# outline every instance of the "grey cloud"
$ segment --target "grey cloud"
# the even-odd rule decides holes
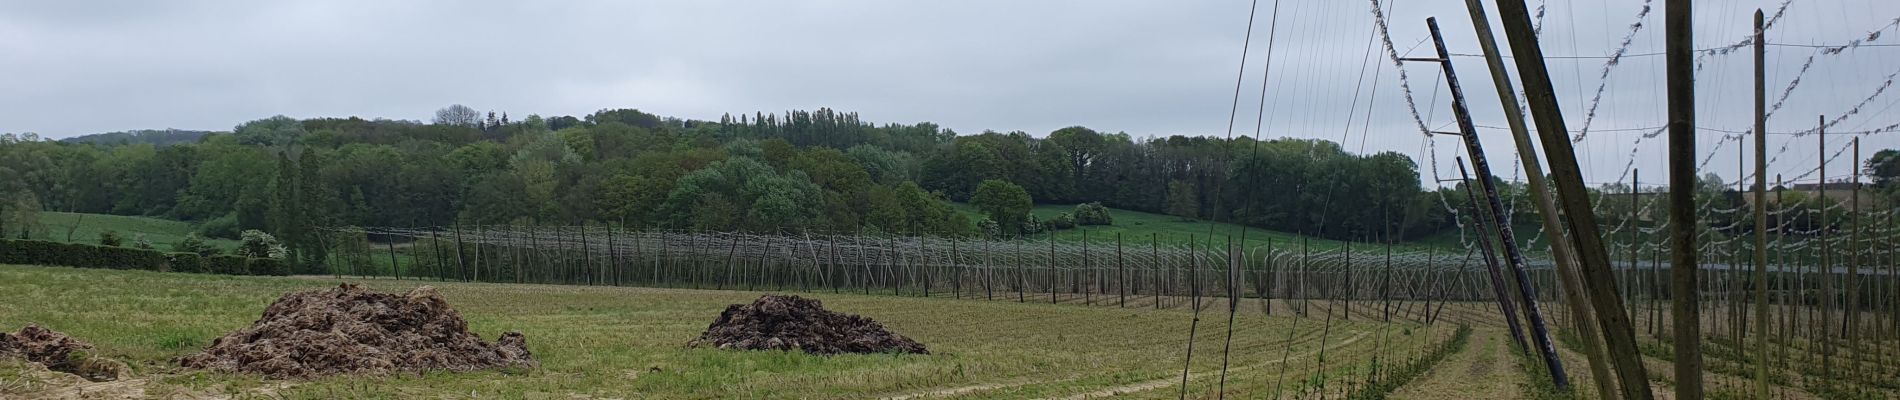
[[[667,115],[710,120],[723,114],[831,107],[883,122],[934,121],[965,133],[1020,130],[1038,134],[1075,124],[1138,135],[1226,134],[1248,3],[1239,1],[982,1],[956,2],[823,1],[807,2],[188,1],[4,2],[0,12],[0,132],[38,132],[51,137],[140,128],[226,129],[243,121],[272,115],[381,117],[424,120],[434,109],[453,102],[520,115],[577,115],[608,107],[632,107]],[[1395,68],[1375,49],[1367,59],[1370,1],[1283,1],[1280,5],[1263,135],[1343,139],[1348,149],[1401,152],[1432,166],[1399,96]],[[1618,130],[1662,125],[1661,57],[1631,57],[1613,71],[1590,138],[1578,146],[1590,180],[1613,180],[1623,172],[1638,133]],[[1838,113],[1865,97],[1882,77],[1900,68],[1900,48],[1864,48],[1822,58],[1771,125],[1773,131],[1803,130],[1818,113]],[[1544,39],[1547,55],[1606,56],[1627,30],[1642,1],[1551,0]],[[1876,0],[1795,4],[1770,38],[1777,43],[1844,43],[1900,16],[1900,4]],[[1424,17],[1439,16],[1454,53],[1478,52],[1460,0],[1400,0],[1390,16],[1392,38],[1400,50],[1426,56]],[[1712,57],[1701,75],[1704,125],[1746,130],[1749,60],[1741,54]],[[1697,47],[1729,44],[1747,34],[1747,13],[1779,1],[1700,3]],[[1580,129],[1602,59],[1551,60],[1567,117]],[[1261,1],[1234,134],[1251,136],[1269,33],[1272,0]],[[1464,56],[1456,60],[1480,125],[1504,125],[1481,60]],[[1435,87],[1437,67],[1409,65],[1415,98],[1434,128],[1449,129],[1449,97]],[[1813,49],[1771,48],[1770,85],[1776,93]],[[1870,129],[1899,121],[1886,111],[1900,95],[1889,94],[1840,129]],[[1661,11],[1655,11],[1630,52],[1661,51]],[[1812,144],[1793,144],[1778,172],[1799,173],[1814,161]],[[1661,138],[1643,141],[1635,165],[1661,177]],[[1512,151],[1503,132],[1484,132],[1494,165],[1507,168]],[[1733,179],[1734,146],[1714,151],[1710,169]],[[1457,144],[1441,137],[1437,142],[1439,175],[1450,175]],[[1866,138],[1869,150],[1900,145],[1888,135]],[[1846,160],[1829,169],[1847,171]]]

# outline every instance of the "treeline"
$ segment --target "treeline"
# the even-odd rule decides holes
[[[1020,186],[1035,203],[1100,203],[1112,207],[1239,223],[1330,238],[1402,240],[1431,234],[1454,225],[1438,195],[1420,189],[1416,163],[1400,153],[1354,155],[1327,141],[1299,139],[1254,140],[1177,136],[1143,139],[1071,126],[1040,138],[1021,132],[963,135],[930,123],[875,125],[830,109],[721,117],[719,121],[683,120],[627,109],[604,110],[582,117],[510,117],[451,105],[430,122],[341,118],[294,119],[280,116],[245,122],[229,132],[204,135],[195,142],[162,146],[138,141],[55,142],[29,135],[0,135],[0,233],[30,230],[31,220],[3,216],[37,210],[155,216],[201,222],[208,236],[233,237],[246,228],[269,231],[290,244],[293,252],[317,251],[315,226],[422,226],[609,223],[635,228],[766,231],[854,231],[1007,236],[1043,228],[1010,221],[1011,230],[956,211],[951,202],[968,202],[982,181],[997,180]]]
[[[86,135],[58,140],[69,143],[89,143],[109,145],[119,145],[143,143],[161,147],[178,144],[195,143],[204,136],[215,132],[207,131],[181,130],[174,129],[162,130],[135,130]]]

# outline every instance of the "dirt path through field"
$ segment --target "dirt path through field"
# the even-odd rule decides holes
[[[1394,392],[1391,397],[1395,399],[1489,399],[1510,398],[1520,396],[1522,391],[1520,385],[1524,379],[1510,352],[1509,342],[1504,332],[1488,329],[1473,332],[1471,343],[1461,351],[1440,362],[1423,376]]]
[[[1068,381],[1074,379],[1060,379],[1062,380],[987,384],[956,387],[883,398],[883,400],[905,400],[948,397],[980,392],[1013,388],[1035,384],[1042,384]],[[1169,387],[1180,382],[1178,376],[1117,386],[1060,398],[1066,400],[1076,400],[1113,397],[1117,395],[1126,394]],[[1281,364],[1281,359],[1240,367],[1229,368],[1229,374],[1273,365]],[[1362,332],[1354,336],[1327,347],[1329,350],[1345,347],[1359,341],[1371,333]],[[1317,354],[1317,350],[1288,356],[1286,361],[1298,360]],[[1199,379],[1219,373],[1214,371],[1191,372],[1189,379]]]
[[[1120,395],[1171,387],[1180,384],[1181,379],[1174,377],[1170,377],[1108,388],[1060,398],[1064,400],[1081,400],[1114,397]],[[1263,367],[1281,364],[1283,360],[1274,360],[1266,362],[1239,367],[1228,368],[1228,373],[1233,374]],[[1341,341],[1327,349],[1336,349],[1345,347],[1359,341],[1373,332],[1362,332],[1352,337]],[[1219,371],[1203,371],[1190,373],[1189,380],[1205,378],[1209,376],[1218,376]],[[1290,361],[1306,358],[1317,354],[1318,350],[1289,356],[1284,361]]]

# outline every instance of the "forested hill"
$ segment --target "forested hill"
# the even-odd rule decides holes
[[[178,144],[195,143],[206,135],[214,133],[210,131],[181,130],[175,129],[165,129],[161,130],[137,130],[92,134],[63,139],[58,141],[69,143],[86,143],[110,145],[121,144],[149,144],[161,147]]]
[[[1063,204],[1099,202],[1110,207],[1224,221],[1335,238],[1409,238],[1430,234],[1453,225],[1438,194],[1421,191],[1415,161],[1397,153],[1350,155],[1333,142],[1284,138],[1263,142],[1180,136],[1149,138],[1071,127],[1040,135],[1018,132],[963,135],[930,123],[876,125],[830,109],[721,117],[717,122],[668,118],[629,109],[602,110],[591,115],[518,118],[453,106],[439,111],[433,122],[325,118],[300,120],[280,116],[241,123],[229,133],[208,133],[192,143],[173,145],[143,140],[46,141],[10,135],[0,139],[0,193],[8,210],[31,209],[152,216],[205,222],[209,230],[264,229],[296,241],[313,226],[420,226],[607,223],[643,228],[769,231],[857,231],[1009,236],[1050,226],[1028,218],[1028,202]],[[953,210],[950,202],[970,202],[994,220],[974,220]],[[995,180],[987,193],[976,193],[985,180]]]

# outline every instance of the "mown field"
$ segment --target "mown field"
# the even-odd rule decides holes
[[[141,234],[159,250],[169,251],[188,234],[197,231],[197,226],[188,222],[146,217],[57,212],[41,212],[39,216],[40,230],[33,233],[33,239],[67,242],[98,244],[101,233],[109,230],[117,232],[127,246],[132,246],[137,237]],[[234,240],[205,238],[205,242],[217,248],[229,250],[237,247],[238,242]]]
[[[932,355],[852,355],[817,357],[798,353],[729,351],[685,348],[727,304],[751,301],[763,292],[458,283],[385,280],[360,281],[370,288],[395,292],[426,284],[435,285],[469,321],[471,330],[491,339],[506,330],[521,330],[542,367],[532,370],[377,377],[338,377],[307,381],[275,381],[175,368],[171,359],[197,351],[223,333],[251,324],[270,301],[285,292],[334,286],[337,280],[317,277],[241,277],[0,265],[0,327],[10,331],[32,322],[91,341],[98,356],[127,362],[133,371],[131,379],[83,386],[89,392],[153,397],[223,395],[299,398],[983,398],[1178,397],[1192,311],[1185,309],[1154,309],[817,293],[831,310],[867,315],[931,347]],[[1226,393],[1252,399],[1284,392],[1287,398],[1338,396],[1362,386],[1377,355],[1387,364],[1419,355],[1452,335],[1451,325],[1375,324],[1369,318],[1271,317],[1244,311],[1233,326]],[[1198,324],[1188,397],[1216,397],[1227,322],[1224,313],[1207,311]],[[0,363],[0,397],[76,397],[75,387],[45,380],[15,363]]]

